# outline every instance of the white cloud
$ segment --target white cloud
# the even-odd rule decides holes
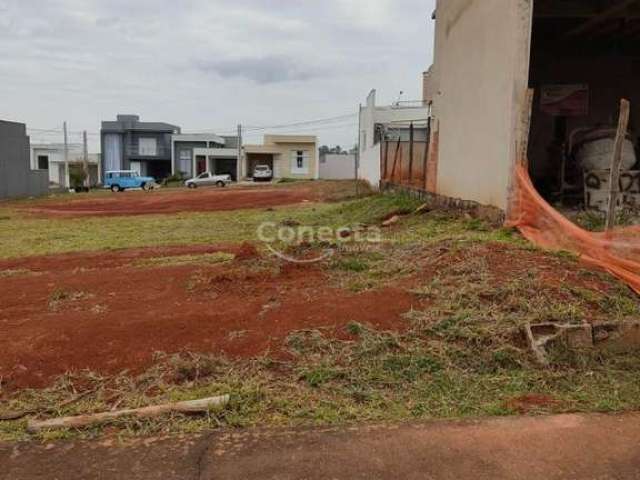
[[[35,128],[49,128],[68,120],[73,130],[99,131],[100,121],[112,118],[119,112],[138,112],[143,119],[171,122],[189,130],[218,128],[231,131],[238,122],[256,125],[278,124],[355,112],[370,89],[377,88],[383,100],[391,101],[400,89],[417,98],[420,91],[420,74],[430,63],[432,28],[428,19],[434,0],[192,0],[0,0],[0,83],[2,90],[0,117],[22,121]],[[347,145],[356,141],[355,127],[317,132],[323,141]]]
[[[393,24],[394,11],[392,7],[395,3],[396,7],[402,7],[402,2],[393,2],[390,0],[338,0],[337,2],[340,14],[345,16],[352,24],[361,26],[365,28],[381,28]]]

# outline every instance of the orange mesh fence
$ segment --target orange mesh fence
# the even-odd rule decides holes
[[[519,229],[527,239],[544,248],[571,251],[579,255],[582,260],[605,269],[628,284],[640,294],[640,227],[630,227],[603,233],[589,232],[575,225],[545,201],[538,193],[531,181],[527,171],[523,166],[518,166],[515,175],[513,196],[511,201],[508,225]]]

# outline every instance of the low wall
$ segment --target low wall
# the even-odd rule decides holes
[[[475,201],[458,199],[429,192],[423,189],[409,186],[393,184],[394,183],[382,181],[379,186],[382,192],[406,194],[423,201],[433,207],[444,209],[452,209],[470,212],[477,218],[484,219],[495,225],[503,225],[505,222],[505,212],[496,207],[483,205]]]

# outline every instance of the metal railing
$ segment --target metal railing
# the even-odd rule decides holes
[[[157,145],[154,153],[150,152],[140,151],[138,144],[126,145],[125,151],[128,157],[158,158],[171,158],[171,147],[167,145]]]

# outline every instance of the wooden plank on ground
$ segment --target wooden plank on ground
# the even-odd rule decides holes
[[[68,428],[82,428],[95,425],[107,423],[113,420],[124,417],[145,418],[157,417],[164,414],[173,412],[190,413],[206,412],[215,407],[226,405],[229,401],[230,397],[227,395],[217,397],[207,398],[199,400],[179,402],[133,409],[130,409],[68,417],[61,417],[43,421],[33,420],[28,423],[27,430],[33,433],[44,430]]]

